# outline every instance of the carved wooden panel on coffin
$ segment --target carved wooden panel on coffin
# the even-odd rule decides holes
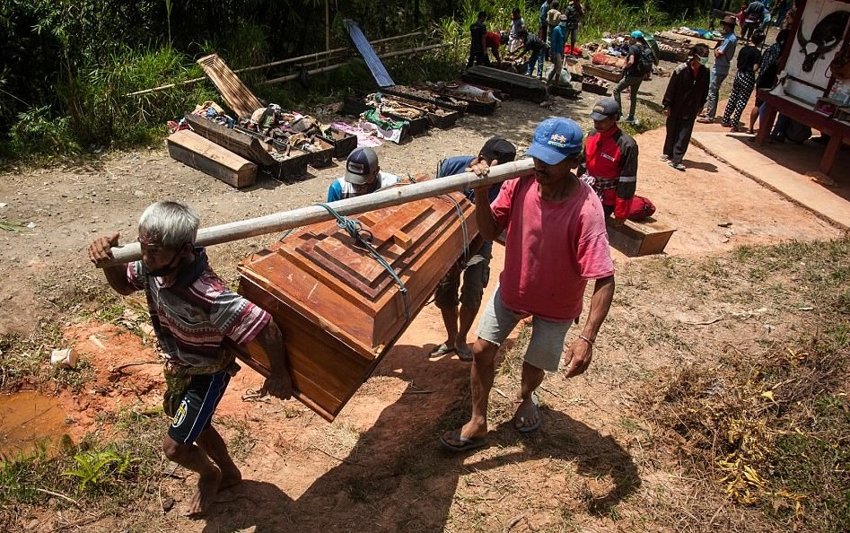
[[[272,314],[283,331],[297,398],[331,421],[370,374],[380,359],[403,332],[469,243],[477,234],[473,205],[460,194],[456,193],[377,210],[356,216],[364,233],[408,289],[405,299],[392,276],[335,221],[315,224],[296,232],[240,264],[240,292]],[[272,371],[252,355],[255,361],[245,361],[266,376]]]

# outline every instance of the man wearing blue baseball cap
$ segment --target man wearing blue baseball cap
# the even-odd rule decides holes
[[[346,170],[344,176],[335,180],[329,187],[327,194],[327,203],[371,193],[383,188],[394,185],[400,181],[399,177],[380,170],[377,154],[372,148],[366,147],[364,148],[357,148],[350,153],[346,161]]]
[[[495,374],[495,358],[501,344],[523,318],[531,317],[532,333],[525,355],[514,423],[518,431],[529,434],[540,427],[542,419],[535,392],[547,371],[557,371],[563,353],[567,329],[580,317],[587,280],[595,280],[588,317],[581,332],[566,350],[566,377],[582,374],[591,362],[593,344],[610,307],[614,292],[614,271],[601,202],[592,189],[572,172],[579,165],[583,136],[581,128],[571,119],[549,118],[537,126],[528,154],[535,161],[533,174],[505,181],[497,198],[490,204],[486,187],[475,190],[476,220],[482,238],[493,240],[505,230],[505,264],[499,283],[480,321],[477,340],[473,346],[473,361],[471,373],[472,414],[470,420],[460,428],[444,433],[439,440],[446,449],[459,452],[486,445],[488,400]],[[487,174],[489,167],[486,161],[477,161],[470,169],[478,175]]]

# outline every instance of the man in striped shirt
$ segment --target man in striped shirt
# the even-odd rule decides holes
[[[163,444],[164,453],[171,460],[199,474],[198,489],[190,504],[189,515],[202,514],[208,509],[218,491],[241,482],[241,473],[230,457],[223,439],[211,424],[213,414],[231,378],[238,371],[233,352],[223,347],[224,339],[229,339],[237,350],[261,349],[272,364],[272,374],[284,377],[267,380],[262,390],[285,399],[291,395],[291,381],[286,370],[286,356],[281,332],[267,312],[230,290],[210,268],[204,249],[194,247],[199,218],[190,207],[175,202],[158,202],[146,208],[139,220],[139,240],[143,260],[103,268],[104,274],[111,287],[120,294],[127,295],[139,290],[145,291],[152,324],[165,359],[165,375],[167,386],[163,407],[171,422]],[[97,265],[112,258],[111,249],[119,244],[119,233],[97,239],[88,247],[89,257]]]

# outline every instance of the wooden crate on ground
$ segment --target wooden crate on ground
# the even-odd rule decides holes
[[[609,243],[616,249],[630,257],[659,254],[663,252],[675,229],[652,218],[639,222],[627,220],[621,225],[616,223],[611,219],[607,220]]]
[[[326,130],[323,138],[334,146],[334,157],[340,160],[346,159],[351,152],[357,147],[358,141],[357,136],[335,129],[337,128],[330,127]]]
[[[623,77],[623,71],[612,67],[597,65],[587,63],[582,65],[582,74],[586,75],[590,75],[616,83],[620,81]]]
[[[462,76],[463,81],[470,83],[499,90],[513,97],[527,100],[537,103],[541,103],[547,99],[546,83],[533,77],[478,65],[466,70]]]
[[[466,243],[477,235],[473,205],[459,193],[452,193],[451,199],[444,196],[430,198],[370,212],[355,217],[370,234],[372,243],[397,274],[407,290],[403,293],[390,273],[333,221],[311,225],[243,261],[239,266],[240,275],[239,292],[271,313],[283,332],[296,398],[328,420],[333,420],[374,369],[432,294],[438,283],[459,257]],[[250,366],[267,377],[273,372],[272,364],[263,353],[239,356]]]
[[[331,165],[335,150],[334,145],[329,142],[323,137],[316,136],[313,140],[312,146],[318,149],[308,153],[308,164],[315,168],[323,168]]]
[[[203,117],[192,114],[186,114],[185,119],[193,132],[261,166],[266,166],[276,164],[275,160],[265,148],[259,139],[240,130],[228,128]]]
[[[252,185],[256,182],[257,168],[256,164],[189,130],[181,130],[174,133],[167,138],[168,151],[171,157],[193,168],[197,169],[234,187],[240,188]]]

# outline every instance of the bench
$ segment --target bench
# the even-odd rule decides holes
[[[622,224],[617,224],[614,220],[609,218],[607,222],[609,241],[612,246],[624,254],[631,257],[658,254],[663,252],[675,229],[664,224],[650,217],[640,222],[627,220]]]

